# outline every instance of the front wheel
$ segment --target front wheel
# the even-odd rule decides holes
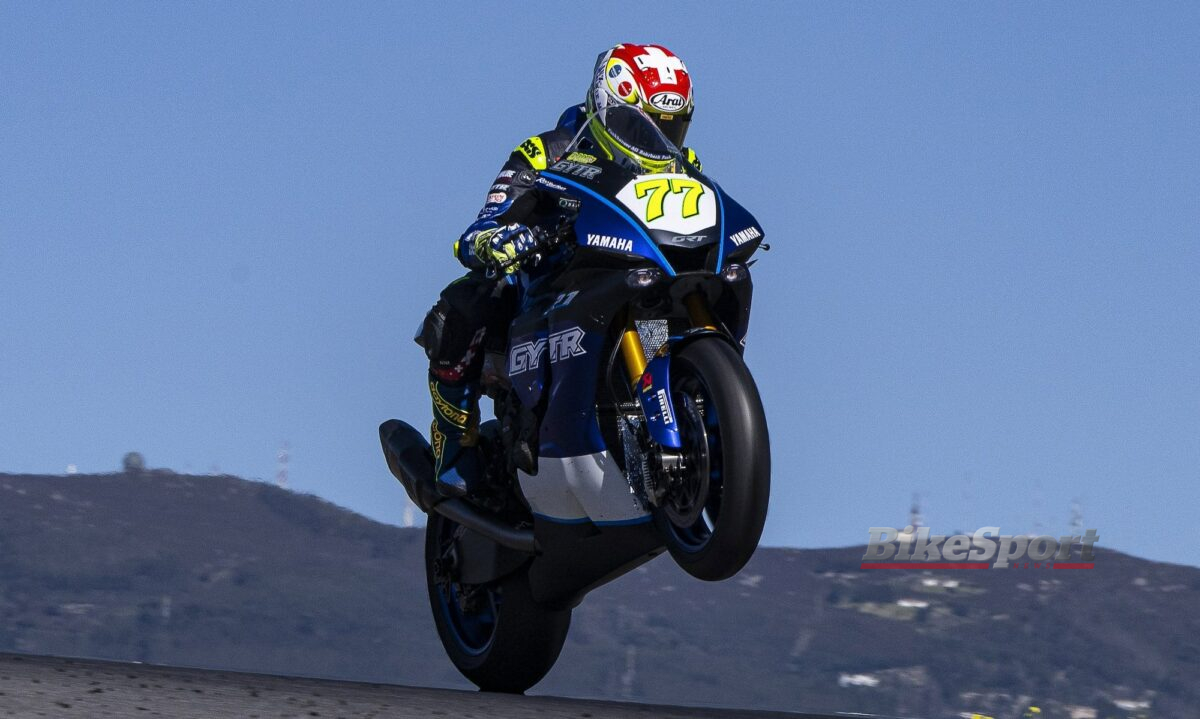
[[[752,376],[738,353],[725,341],[716,337],[696,339],[671,357],[672,405],[680,428],[683,466],[681,475],[671,479],[666,493],[654,512],[654,520],[673,558],[689,574],[705,581],[723,580],[737,573],[746,564],[757,547],[765,521],[769,499],[770,465],[769,437],[761,400]]]
[[[447,655],[462,674],[484,691],[522,693],[542,679],[556,661],[568,633],[571,610],[550,610],[535,602],[530,591],[526,567],[492,585],[470,585],[457,581],[459,538],[465,528],[435,512],[430,513],[426,529],[425,555],[428,592],[437,630]]]

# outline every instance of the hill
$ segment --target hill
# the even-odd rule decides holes
[[[578,608],[562,659],[536,692],[573,696],[798,711],[854,711],[932,717],[979,711],[999,719],[1018,716],[1028,703],[1041,706],[1045,717],[1193,717],[1200,700],[1200,569],[1143,560],[1101,547],[1094,570],[860,571],[861,547],[816,550],[763,549],[737,578],[714,585],[692,580],[662,557],[593,594]],[[439,646],[425,598],[421,531],[379,524],[319,499],[228,476],[188,476],[155,469],[134,474],[47,476],[0,475],[0,650],[444,687],[465,687]]]

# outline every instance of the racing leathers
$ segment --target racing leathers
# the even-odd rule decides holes
[[[584,106],[573,106],[564,111],[554,129],[526,139],[515,148],[495,178],[477,218],[454,244],[454,254],[469,271],[446,287],[426,317],[416,340],[424,349],[430,362],[428,383],[433,405],[431,437],[438,491],[445,496],[461,496],[472,491],[471,483],[477,474],[479,458],[473,450],[478,437],[478,396],[485,337],[504,338],[517,302],[513,285],[488,276],[484,257],[496,261],[523,250],[530,237],[524,226],[537,208],[536,172],[544,170],[561,156],[585,124]],[[693,150],[683,149],[689,163],[701,168]]]

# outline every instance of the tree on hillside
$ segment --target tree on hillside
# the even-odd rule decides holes
[[[143,455],[135,451],[125,454],[122,461],[124,473],[131,475],[136,475],[141,473],[145,468],[145,461]]]

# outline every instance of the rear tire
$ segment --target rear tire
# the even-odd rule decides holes
[[[672,487],[652,514],[672,558],[690,575],[706,581],[724,580],[741,570],[756,550],[765,522],[769,499],[770,471],[770,446],[765,415],[755,382],[739,354],[724,339],[706,337],[692,341],[671,357],[672,406],[679,423],[685,457],[691,457],[683,483]],[[680,517],[695,517],[698,510],[701,516],[681,527]],[[695,475],[700,467],[708,468],[707,477]]]
[[[460,526],[435,512],[430,513],[426,529],[425,555],[428,592],[437,630],[447,655],[462,674],[484,691],[521,694],[541,680],[554,664],[565,641],[570,624],[571,610],[549,610],[532,599],[526,566],[493,585],[465,586],[453,580],[454,570],[445,567],[447,550]],[[465,594],[472,595],[465,610],[458,599]]]

